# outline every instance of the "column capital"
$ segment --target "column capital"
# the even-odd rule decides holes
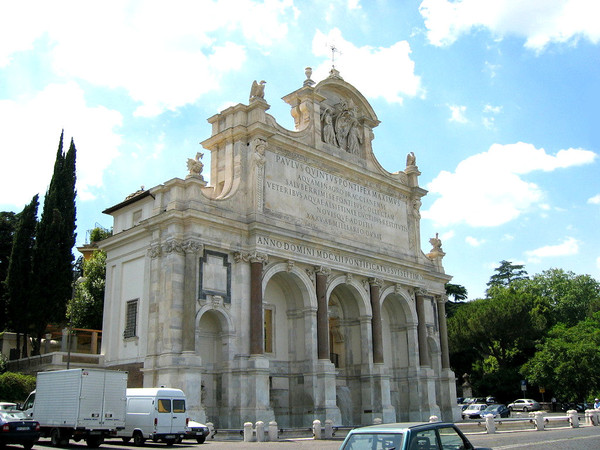
[[[429,296],[430,294],[428,290],[424,288],[415,288],[415,295],[418,296],[422,297]]]
[[[367,279],[370,286],[376,286],[380,288],[383,286],[383,280],[379,278],[373,277]]]
[[[314,273],[317,275],[323,275],[327,277],[330,275],[331,275],[331,268],[324,266],[315,266],[314,269]]]
[[[264,253],[254,252],[250,253],[246,252],[234,252],[233,254],[234,262],[238,263],[241,262],[251,262],[249,263],[261,262],[265,265],[268,261],[268,255]]]

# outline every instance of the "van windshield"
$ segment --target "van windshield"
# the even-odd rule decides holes
[[[174,399],[173,402],[173,412],[176,413],[183,413],[186,411],[185,406],[185,400],[181,399]]]
[[[170,413],[171,411],[171,403],[170,399],[159,399],[158,402],[158,412],[161,413]]]

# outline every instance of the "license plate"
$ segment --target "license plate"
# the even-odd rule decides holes
[[[16,430],[19,431],[28,431],[31,429],[28,427],[16,427]]]
[[[175,439],[175,435],[167,435],[166,434],[165,439]]]

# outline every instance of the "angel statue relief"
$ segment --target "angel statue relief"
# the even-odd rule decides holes
[[[261,80],[259,84],[255,79],[252,84],[249,101],[250,100],[251,101],[255,99],[264,99],[264,90],[266,82],[267,81]]]

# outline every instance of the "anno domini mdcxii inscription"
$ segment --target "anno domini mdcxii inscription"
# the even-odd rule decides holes
[[[400,249],[408,249],[407,200],[401,193],[396,197],[384,193],[372,187],[354,181],[334,173],[325,167],[312,165],[308,162],[295,159],[290,155],[266,152],[264,199],[265,212],[279,217],[286,216],[303,225],[322,232],[331,233],[341,237],[374,245],[391,245]]]

